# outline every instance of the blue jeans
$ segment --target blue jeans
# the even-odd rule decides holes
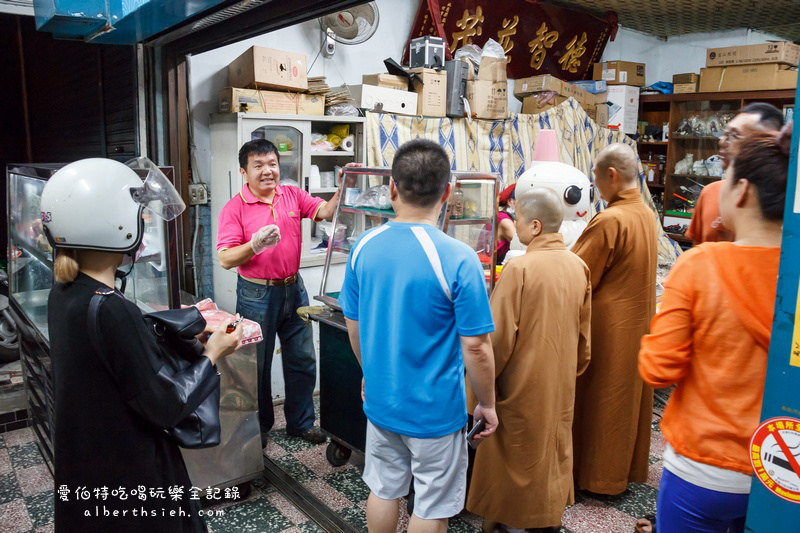
[[[271,369],[276,333],[280,340],[286,396],[284,406],[287,432],[295,434],[301,433],[311,428],[314,422],[313,392],[316,380],[316,363],[311,324],[303,321],[296,313],[297,308],[309,305],[308,296],[302,280],[298,274],[296,283],[288,286],[266,286],[250,282],[239,276],[237,286],[237,301],[236,310],[241,316],[257,322],[261,325],[264,340],[257,345],[259,421],[262,432],[268,432],[274,424],[274,417],[271,386]]]
[[[657,528],[660,533],[739,533],[744,531],[745,518],[749,495],[720,492],[700,487],[684,480],[664,468],[661,480],[657,502]]]

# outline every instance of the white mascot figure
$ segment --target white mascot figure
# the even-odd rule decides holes
[[[565,245],[568,249],[572,247],[587,225],[593,197],[593,188],[587,176],[580,170],[570,165],[558,162],[557,143],[554,130],[541,130],[538,137],[531,167],[521,175],[516,184],[515,196],[518,198],[523,192],[535,187],[547,187],[554,191],[562,200],[564,216],[560,231],[564,238]],[[525,250],[515,237],[508,255],[520,255],[519,253],[511,254],[515,250]]]

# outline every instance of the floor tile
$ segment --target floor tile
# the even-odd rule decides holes
[[[9,456],[14,469],[22,469],[44,464],[43,459],[36,444],[33,441],[8,447]]]
[[[51,521],[51,523],[41,528],[37,528],[35,533],[54,533],[54,525]]]
[[[481,528],[470,524],[460,518],[457,517],[450,520],[447,529],[448,533],[481,533]]]
[[[350,468],[322,477],[326,482],[339,492],[354,502],[366,501],[369,495],[370,490],[361,478],[361,471],[356,468]]]
[[[633,531],[637,519],[632,516],[628,515],[614,508],[597,501],[587,499],[583,502],[575,505],[566,510],[562,519],[562,526],[576,533],[625,533]]]
[[[6,448],[0,448],[0,475],[4,475],[13,472],[13,467],[10,461],[10,457]]]
[[[0,448],[4,448],[6,447],[5,438],[5,432],[4,434],[0,434]]]
[[[280,492],[274,491],[265,498],[288,519],[293,524],[298,525],[307,522],[310,518],[298,509],[287,499]]]
[[[211,518],[207,521],[215,532],[233,532],[276,533],[292,527],[291,521],[263,497],[226,509],[224,516]]]
[[[4,504],[14,500],[22,498],[22,493],[14,473],[11,473],[0,476],[0,504]]]
[[[32,523],[35,528],[40,528],[49,524],[53,521],[54,507],[54,495],[52,491],[46,491],[25,498],[27,509]]]
[[[263,494],[268,494],[276,491],[275,486],[264,478],[263,477],[257,478],[251,481],[253,488],[257,490]]]
[[[361,531],[367,533],[366,513],[360,506],[353,506],[339,511],[339,515],[352,526]]]
[[[23,499],[19,498],[12,501],[0,504],[0,523],[3,533],[17,533],[30,531],[33,527]]]
[[[284,429],[273,429],[270,433],[270,439],[273,440],[284,449],[290,453],[294,453],[316,447],[321,447],[324,454],[324,445],[311,443],[301,438],[289,436]]]
[[[48,490],[52,491],[54,482],[53,478],[48,468],[44,463],[36,466],[16,470],[16,474],[19,485],[23,495],[28,496],[43,492]]]
[[[597,499],[609,505],[626,514],[636,517],[641,517],[650,514],[654,514],[656,509],[657,489],[649,485],[641,483],[629,483],[628,488],[623,494],[615,496],[599,497]]]
[[[659,488],[662,475],[663,471],[663,463],[660,459],[659,462],[652,464],[649,469],[648,477],[646,483],[651,486],[657,489]]]
[[[309,521],[299,525],[298,528],[302,533],[325,533],[323,529],[319,527],[314,521]]]
[[[274,440],[274,439],[270,437],[265,448],[263,450],[264,455],[273,459],[276,459],[284,456],[289,452]]]
[[[316,479],[303,484],[305,488],[321,501],[324,505],[337,512],[353,505],[352,501],[335,489],[323,479]]]
[[[4,433],[3,436],[6,448],[35,441],[35,437],[33,431],[28,427]]]
[[[322,477],[336,472],[348,466],[340,467],[335,467],[329,463],[325,456],[326,450],[326,445],[312,448],[295,453],[294,456],[303,464],[314,472],[317,476]]]
[[[288,474],[295,480],[301,483],[314,479],[316,479],[316,475],[291,455],[286,455],[286,456],[279,458],[274,461],[282,470]]]

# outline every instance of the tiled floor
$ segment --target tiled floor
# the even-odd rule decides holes
[[[31,429],[25,428],[0,435],[0,530],[4,533],[53,531],[53,481],[37,449]],[[354,454],[349,464],[339,468],[332,467],[325,458],[325,445],[315,445],[287,436],[283,428],[283,414],[276,407],[276,426],[265,453],[289,473],[308,490],[354,527],[366,530],[365,506],[369,491],[360,478],[359,457]],[[653,431],[650,476],[646,484],[631,484],[623,495],[598,499],[578,494],[577,503],[564,512],[562,533],[631,533],[637,518],[655,512],[656,494],[661,472],[664,443],[660,432]],[[207,519],[214,532],[307,533],[323,531],[265,480],[254,481],[251,493],[243,501],[211,507],[206,510],[219,511],[220,515]],[[480,519],[467,512],[451,520],[449,530],[453,532],[476,533],[480,531]],[[401,530],[405,530],[408,518],[404,502],[401,507]]]

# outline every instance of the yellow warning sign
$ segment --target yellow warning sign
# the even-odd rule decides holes
[[[794,327],[792,339],[790,359],[790,365],[793,366],[800,367],[800,285],[798,288],[798,295],[796,307]]]

